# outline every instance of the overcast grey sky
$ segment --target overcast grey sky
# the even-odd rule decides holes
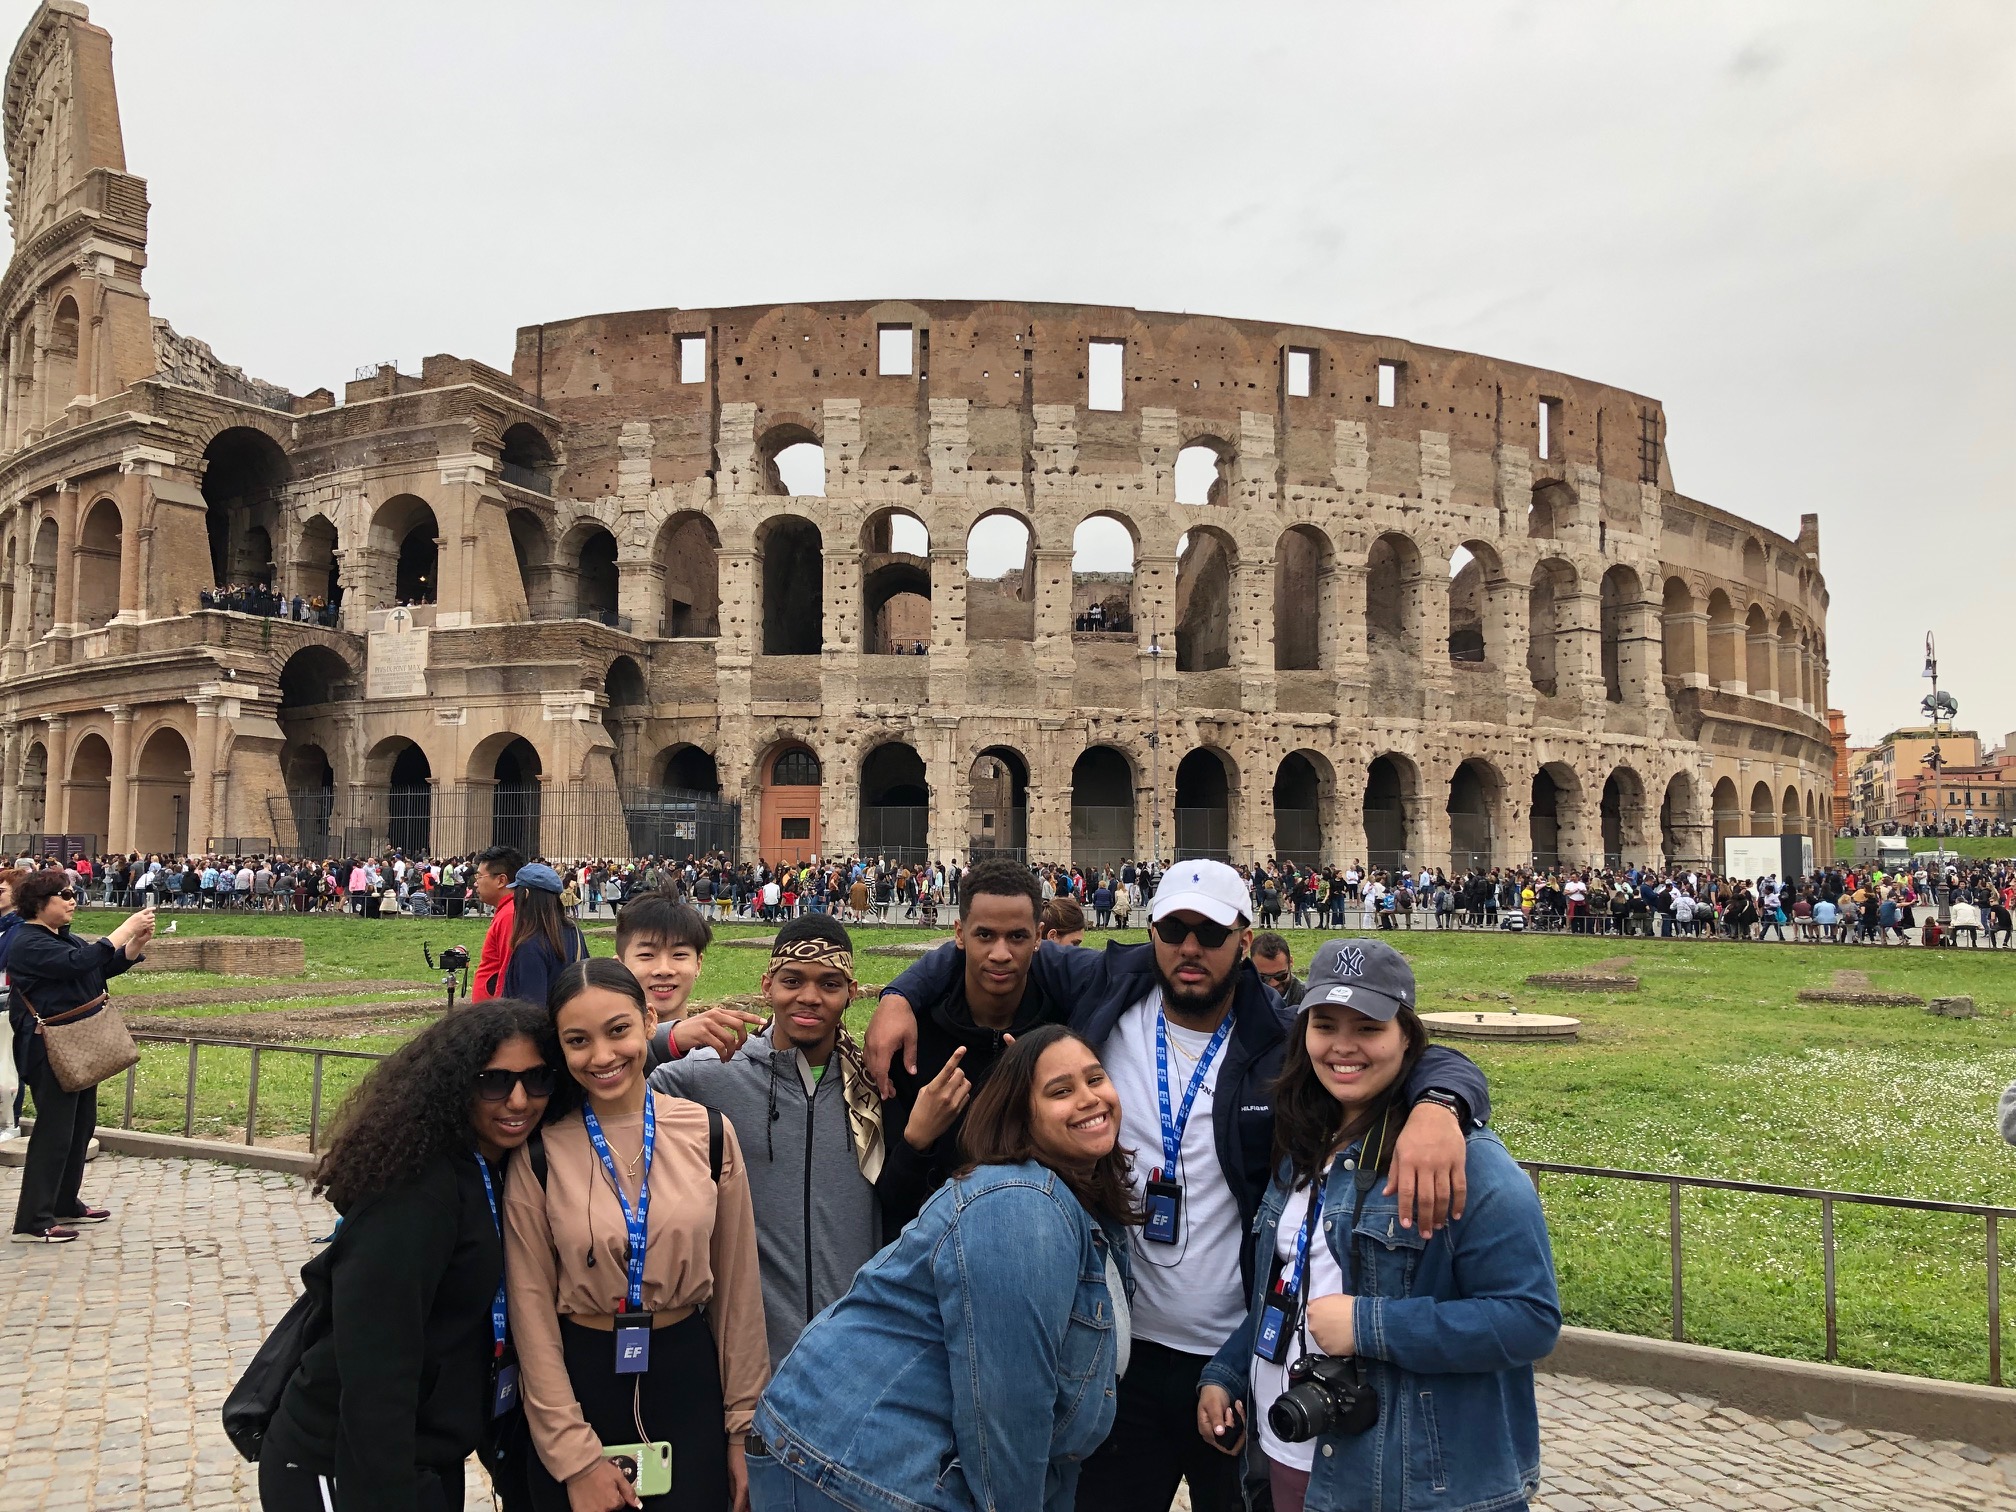
[[[447,351],[507,366],[517,325],[609,309],[869,297],[972,297],[1099,302],[1260,318],[1385,334],[1557,368],[1660,397],[1679,490],[1794,535],[1802,511],[1821,514],[1834,696],[1859,744],[1916,717],[1927,628],[1967,724],[1993,739],[2016,727],[2009,603],[2016,545],[2016,3],[1890,0],[1281,4],[683,3],[94,0],[92,17],[114,34],[129,167],[151,182],[153,309],[233,362],[298,391],[341,384],[360,363]]]

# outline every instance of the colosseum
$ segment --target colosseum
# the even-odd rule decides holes
[[[510,372],[444,354],[300,396],[248,377],[149,312],[146,183],[127,171],[107,36],[73,0],[47,0],[13,50],[4,105],[14,249],[0,302],[0,594],[4,844],[106,848],[466,851],[505,837],[555,856],[728,848],[749,859],[858,854],[1104,861],[1156,854],[1441,865],[1709,861],[1727,834],[1823,833],[1831,815],[1825,608],[1815,515],[1791,539],[1676,492],[1659,402],[1585,379],[1407,341],[1259,321],[1065,304],[898,300],[603,313],[519,328]]]

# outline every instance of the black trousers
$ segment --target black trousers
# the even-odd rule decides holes
[[[13,1232],[38,1231],[77,1215],[81,1209],[80,1191],[88,1148],[97,1123],[97,1088],[75,1093],[62,1090],[45,1055],[28,1082],[34,1098],[35,1124],[29,1137]]]
[[[644,1512],[730,1512],[723,1391],[716,1342],[705,1314],[696,1314],[679,1323],[652,1331],[648,1372],[638,1376],[615,1374],[615,1335],[561,1319],[562,1352],[583,1417],[605,1446],[640,1442],[636,1420],[640,1412],[647,1442],[669,1441],[672,1447],[673,1487],[670,1494],[643,1498]],[[570,1512],[566,1486],[555,1480],[535,1453],[528,1468],[532,1505],[539,1512]]]
[[[259,1501],[262,1512],[354,1512],[338,1491],[335,1477],[321,1474],[299,1464],[289,1464],[279,1453],[268,1453],[260,1460],[258,1478]],[[463,1469],[459,1465],[437,1470],[421,1469],[418,1479],[418,1512],[464,1512]]]
[[[1240,1459],[1207,1446],[1196,1429],[1198,1379],[1210,1357],[1185,1353],[1137,1337],[1133,1342],[1128,1372],[1119,1384],[1113,1431],[1083,1466],[1076,1497],[1077,1512],[1168,1512],[1181,1479],[1188,1478],[1193,1512],[1241,1512]]]

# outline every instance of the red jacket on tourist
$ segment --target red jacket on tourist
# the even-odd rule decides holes
[[[481,948],[471,996],[472,1001],[482,1001],[495,997],[509,959],[515,909],[515,894],[507,892],[490,923]]]

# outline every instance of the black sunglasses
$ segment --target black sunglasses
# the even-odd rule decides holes
[[[72,889],[66,888],[59,891],[55,896],[66,901],[75,901],[77,897],[77,893]]]
[[[1189,923],[1170,916],[1154,922],[1153,931],[1162,942],[1171,946],[1181,946],[1193,933],[1202,949],[1211,950],[1219,948],[1234,932],[1234,927],[1205,920]]]
[[[511,1096],[514,1086],[522,1084],[529,1098],[551,1098],[557,1084],[557,1073],[553,1067],[543,1065],[520,1071],[490,1068],[478,1071],[475,1076],[479,1096],[486,1101],[505,1101]]]

